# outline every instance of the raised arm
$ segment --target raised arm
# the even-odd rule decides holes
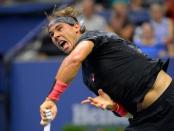
[[[94,45],[93,42],[89,41],[82,41],[82,42],[78,44],[74,50],[65,58],[60,67],[56,76],[56,80],[62,81],[63,82],[69,84],[71,81],[76,75],[81,65],[81,64],[84,60],[91,52],[93,48]]]
[[[56,80],[55,82],[52,90],[46,99],[40,107],[40,111],[41,117],[42,118],[41,123],[42,125],[46,125],[48,123],[48,119],[46,118],[45,111],[46,110],[48,109],[51,110],[53,116],[52,118],[53,120],[56,116],[57,112],[56,101],[59,100],[61,94],[67,89],[68,85],[76,75],[78,72],[80,68],[81,64],[85,59],[91,52],[94,46],[93,42],[89,41],[83,41],[79,43],[74,49],[63,61],[56,75]]]

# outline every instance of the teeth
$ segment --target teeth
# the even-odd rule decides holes
[[[58,45],[62,47],[62,45],[64,41],[62,41],[62,40],[58,42]]]
[[[57,42],[60,47],[61,45],[61,48],[64,48],[64,46],[66,43],[66,41],[62,40],[61,40]]]
[[[60,41],[60,45],[62,45],[64,41]]]

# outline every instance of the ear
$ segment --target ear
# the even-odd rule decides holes
[[[74,28],[77,34],[78,33],[80,32],[80,24],[78,23],[77,22],[74,26]]]

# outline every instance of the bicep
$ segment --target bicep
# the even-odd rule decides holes
[[[75,76],[80,68],[81,64],[86,57],[90,54],[92,50],[94,45],[93,42],[83,41],[85,42],[80,42],[73,50],[63,61],[56,76],[56,79],[64,82],[65,83],[69,83]]]
[[[70,54],[69,57],[72,57],[73,59],[77,59],[77,60],[82,62],[92,51],[94,46],[94,43],[91,41],[83,41],[81,42],[80,42]]]

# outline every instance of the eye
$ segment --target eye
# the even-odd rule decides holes
[[[57,32],[58,31],[61,31],[63,29],[61,28],[63,27],[60,26],[56,27]]]
[[[54,33],[53,32],[49,32],[49,36],[52,37],[54,36]]]

